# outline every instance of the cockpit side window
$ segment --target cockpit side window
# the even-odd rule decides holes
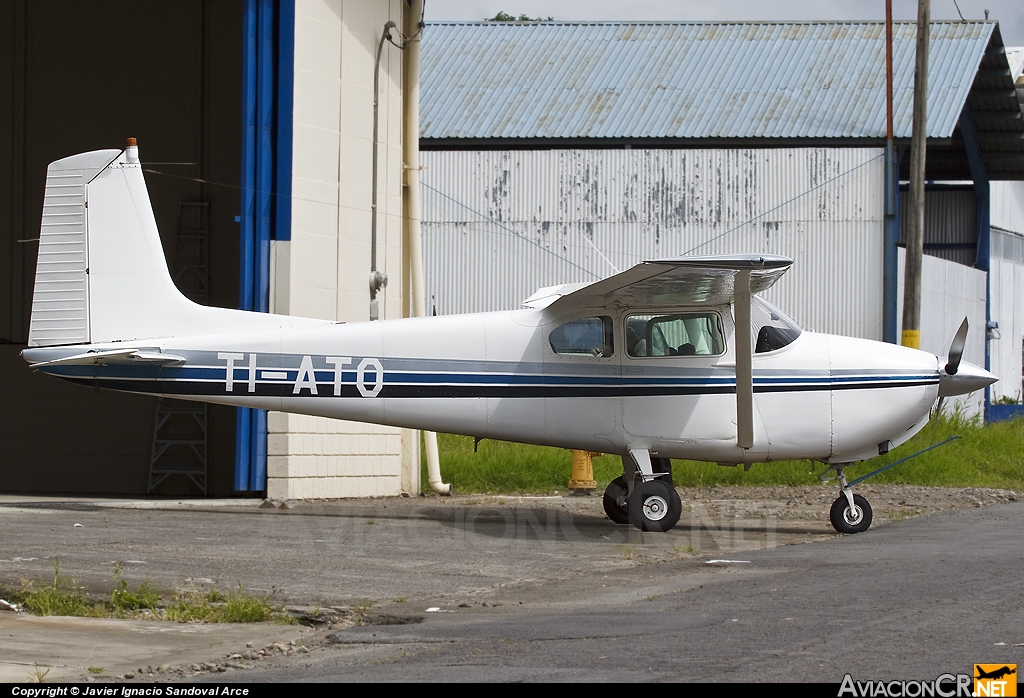
[[[752,333],[755,338],[755,353],[765,353],[777,350],[787,346],[800,336],[802,330],[793,320],[772,304],[755,295],[752,299],[751,308],[751,317]]]
[[[626,319],[626,350],[628,356],[636,358],[672,356],[714,356],[724,353],[724,344],[720,318],[717,313],[677,313],[662,315],[632,315]]]
[[[562,355],[609,357],[613,355],[613,323],[611,318],[606,316],[598,316],[577,319],[563,324],[557,327],[550,333],[549,338],[550,345],[554,353]]]

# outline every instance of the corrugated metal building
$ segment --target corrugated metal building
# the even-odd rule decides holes
[[[799,262],[768,295],[806,326],[835,333],[882,338],[881,289],[882,238],[874,233],[883,225],[882,188],[883,162],[876,149],[805,149],[666,150],[435,151],[423,153],[425,265],[428,270],[428,297],[441,315],[516,307],[538,287],[565,282],[594,281],[631,266],[639,260],[690,254],[761,252],[793,255]],[[807,182],[816,182],[817,188],[801,197]]]
[[[811,329],[893,341],[897,335],[899,210],[885,214],[887,186],[899,200],[899,180],[908,178],[916,24],[898,21],[894,28],[894,104],[899,176],[885,177],[885,32],[883,23],[481,23],[432,23],[423,34],[421,137],[427,294],[439,314],[514,307],[538,286],[599,279],[646,258],[693,253],[759,251],[790,255],[796,266],[772,291],[772,298]],[[951,335],[945,315],[964,312],[972,319],[966,360],[986,363],[984,298],[977,298],[989,263],[989,180],[1024,179],[1024,117],[996,22],[933,22],[929,71],[928,178],[926,248],[932,292],[925,301],[922,348],[945,354]]]
[[[441,98],[423,99],[420,126],[426,140],[495,139],[623,138],[739,139],[748,146],[751,138],[858,138],[876,136],[885,119],[884,24],[877,22],[823,23],[790,22],[716,23],[639,22],[635,23],[432,23],[424,35],[423,90]],[[952,132],[996,23],[947,22],[932,24],[930,61],[929,136],[942,136]],[[900,21],[894,27],[895,135],[910,137],[916,25]]]

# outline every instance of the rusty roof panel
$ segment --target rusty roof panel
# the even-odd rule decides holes
[[[425,139],[619,138],[885,138],[885,31],[883,22],[631,23],[538,23],[448,22],[428,24],[423,33],[421,127]],[[990,21],[932,22],[929,68],[929,137],[950,138],[997,23]],[[894,101],[896,137],[910,137],[916,24],[897,21],[894,25]]]

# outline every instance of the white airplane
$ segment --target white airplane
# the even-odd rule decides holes
[[[682,503],[671,483],[671,457],[735,465],[789,459],[814,459],[835,470],[841,491],[831,510],[831,522],[840,532],[857,533],[871,525],[871,506],[848,488],[843,467],[899,447],[925,425],[937,398],[975,391],[997,380],[984,369],[960,361],[967,329],[965,320],[945,362],[931,354],[890,344],[803,331],[780,310],[755,295],[771,286],[791,266],[791,259],[768,255],[689,257],[644,262],[600,282],[543,288],[518,310],[469,315],[347,323],[200,306],[180,294],[169,275],[135,144],[124,149],[89,152],[57,161],[48,167],[28,348],[21,355],[37,370],[88,386],[621,455],[624,473],[604,491],[605,511],[613,521],[651,531],[668,531],[678,522]]]

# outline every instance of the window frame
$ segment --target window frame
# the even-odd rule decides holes
[[[616,330],[615,315],[604,309],[592,310],[560,318],[552,323],[553,327],[546,330],[543,342],[547,355],[557,357],[561,360],[570,360],[591,362],[595,360],[602,361],[618,361],[617,347],[619,343]],[[608,355],[589,353],[562,353],[555,350],[551,342],[552,335],[559,329],[568,324],[587,319],[602,319],[611,340],[611,351]]]
[[[752,296],[752,306],[756,303],[761,311],[768,311],[769,317],[777,311],[781,319],[774,321],[780,321],[785,325],[784,329],[797,332],[785,345],[770,350],[758,352],[756,347],[760,332],[765,327],[774,327],[774,325],[761,325],[756,331],[751,326],[753,345],[752,356],[768,356],[787,350],[802,337],[807,330],[803,328],[790,316],[784,311],[766,299],[756,296]],[[753,311],[751,315],[752,325],[755,317]]]
[[[635,361],[653,360],[660,361],[675,359],[691,360],[717,360],[727,355],[730,348],[729,335],[722,310],[716,306],[712,308],[696,308],[690,307],[650,309],[636,308],[628,310],[622,314],[620,326],[623,337],[623,347],[622,356]],[[630,353],[625,343],[628,332],[628,325],[630,318],[638,316],[651,316],[647,322],[655,319],[676,317],[685,315],[698,316],[714,316],[717,321],[717,328],[721,338],[721,351],[713,354],[703,354],[681,355],[666,354],[659,356],[636,356]]]

